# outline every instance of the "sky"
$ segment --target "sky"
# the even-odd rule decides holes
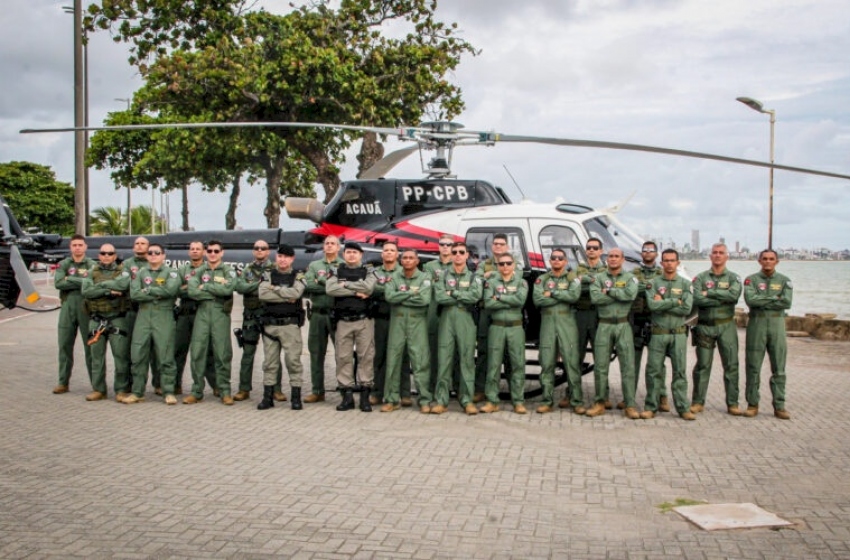
[[[753,97],[776,112],[775,162],[850,174],[850,17],[844,0],[642,0],[441,0],[436,14],[444,20],[457,22],[461,35],[480,51],[479,56],[466,56],[449,79],[461,86],[467,109],[455,119],[470,129],[514,134],[638,143],[769,161],[770,119],[736,101],[739,96]],[[692,230],[699,230],[702,247],[721,238],[755,250],[767,246],[769,174],[766,169],[653,154],[504,143],[456,150],[452,169],[461,178],[484,179],[504,187],[515,202],[523,198],[505,171],[506,165],[528,198],[538,202],[568,201],[595,207],[611,207],[634,195],[618,216],[634,232],[666,242],[689,243]],[[60,180],[73,183],[73,134],[20,135],[19,129],[73,126],[73,17],[61,10],[70,0],[10,0],[0,14],[0,161],[30,161],[51,166]],[[850,249],[850,181],[777,171],[774,180],[774,247]],[[93,35],[89,47],[90,123],[100,123],[108,112],[122,109],[142,81],[127,63],[127,48],[102,32]],[[191,224],[197,229],[223,228],[227,197],[190,191]],[[237,216],[239,227],[264,228],[262,187],[245,186]],[[126,191],[114,190],[107,171],[91,171],[91,206],[126,205]],[[419,157],[412,157],[395,169],[393,177],[421,177]],[[259,6],[281,14],[289,4],[280,0],[260,0]],[[179,224],[179,197],[170,195],[171,224]],[[357,163],[352,155],[343,167],[342,179],[353,178]],[[308,229],[311,223],[281,219],[286,229]],[[150,192],[133,192],[134,203],[150,204]],[[387,152],[404,145],[389,141]]]

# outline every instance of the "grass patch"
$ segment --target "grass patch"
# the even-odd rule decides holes
[[[678,498],[673,502],[666,502],[658,505],[657,507],[660,509],[661,513],[666,513],[670,512],[674,508],[683,506],[702,505],[708,502],[694,500],[683,498]]]

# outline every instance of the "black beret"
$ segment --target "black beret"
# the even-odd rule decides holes
[[[280,244],[277,250],[277,254],[293,257],[295,254],[294,248],[287,244]]]
[[[356,250],[362,254],[363,250],[360,244],[356,242],[350,241],[345,243],[344,247],[345,251],[349,249]]]

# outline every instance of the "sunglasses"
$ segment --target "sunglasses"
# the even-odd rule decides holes
[[[254,246],[253,249],[255,251],[264,251],[269,250],[269,247],[258,246]]]
[[[555,261],[563,261],[567,259],[563,256],[552,255],[551,257],[550,255],[550,260]]]
[[[440,241],[439,246],[444,247],[449,247],[453,245],[453,243],[451,242],[441,242]]]
[[[153,250],[155,251],[149,251],[148,250],[147,255],[152,256],[158,256],[163,254],[163,252],[161,251],[157,251]]]
[[[458,254],[462,255],[467,253],[467,251],[463,250],[452,250],[451,253],[453,255],[458,255]]]
[[[658,251],[655,249],[642,249],[641,253],[655,253]]]
[[[515,264],[511,261],[503,261],[501,262],[497,262],[498,266],[509,266]]]
[[[209,254],[218,254],[222,252],[222,250],[220,249],[206,249],[206,252]]]
[[[100,251],[99,254],[103,256],[113,256],[116,254],[115,251]]]
[[[599,246],[588,246],[587,245],[586,250],[590,251],[591,250],[599,250],[602,248]]]

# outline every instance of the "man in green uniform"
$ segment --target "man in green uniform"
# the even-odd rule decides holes
[[[235,291],[243,295],[243,322],[241,330],[242,344],[242,355],[240,363],[239,384],[239,390],[233,397],[234,401],[242,401],[249,398],[252,387],[253,367],[257,348],[261,335],[262,327],[263,305],[258,295],[258,288],[264,274],[274,268],[274,264],[269,260],[269,244],[263,240],[256,240],[252,248],[254,261],[246,265],[239,275],[235,287]],[[279,386],[276,392],[277,400],[287,400]]]
[[[391,412],[400,406],[400,386],[404,368],[405,354],[409,357],[415,381],[419,394],[418,398],[421,411],[429,406],[432,400],[430,368],[430,355],[428,343],[427,322],[428,309],[432,296],[432,286],[429,274],[418,270],[419,258],[415,250],[405,249],[401,256],[401,271],[394,275],[386,286],[385,298],[391,307],[390,329],[387,343],[386,380],[383,398],[385,405],[381,408],[381,412]]]
[[[385,300],[385,291],[390,282],[393,275],[399,270],[398,263],[399,253],[397,243],[388,240],[382,246],[382,266],[374,270],[377,279],[372,296],[371,311],[374,320],[375,344],[375,375],[374,390],[370,397],[370,404],[374,405],[379,404],[384,394],[387,362],[388,341],[391,318],[391,305]],[[410,382],[410,376],[402,372],[399,377],[400,384],[401,406],[412,406]],[[396,393],[400,390],[396,386]]]
[[[161,388],[167,405],[175,405],[177,401],[174,391],[176,372],[176,365],[174,361],[174,345],[175,323],[173,312],[175,300],[179,292],[181,281],[176,270],[164,265],[165,251],[159,244],[150,244],[147,253],[148,265],[140,270],[131,282],[130,291],[130,298],[139,305],[132,337],[131,353],[132,371],[132,392],[120,401],[126,404],[133,404],[143,401],[147,382],[147,374],[152,351],[156,355],[160,372]]]
[[[83,278],[81,290],[90,319],[88,344],[90,348],[92,365],[91,378],[93,392],[88,400],[99,400],[107,396],[106,367],[107,341],[111,349],[114,363],[114,389],[118,403],[130,392],[130,342],[126,322],[126,313],[130,309],[129,294],[130,274],[123,270],[123,266],[116,264],[117,254],[113,245],[106,243],[101,246],[99,252],[99,262],[92,269],[88,277]]]
[[[140,236],[135,239],[133,247],[133,256],[123,261],[124,270],[130,273],[132,282],[140,270],[148,265],[147,254],[150,243],[146,237]],[[151,354],[150,364],[151,382],[156,395],[162,395],[159,366],[158,366],[156,353]],[[128,324],[131,340],[138,306],[137,302],[132,302],[132,308],[127,317]]]
[[[590,288],[594,283],[597,275],[606,271],[606,266],[602,259],[602,253],[603,245],[600,239],[591,236],[585,245],[587,263],[582,263],[578,265],[575,272],[581,283],[581,294],[578,301],[575,305],[576,313],[575,318],[578,331],[578,356],[580,369],[584,367],[584,360],[588,345],[594,348],[595,357],[595,338],[598,327],[598,311],[590,296]],[[571,405],[569,395],[565,394],[564,398],[558,404],[559,408],[567,408]],[[607,382],[603,403],[606,409],[612,408],[608,395]]]
[[[479,305],[479,311],[477,330],[477,345],[475,392],[472,402],[477,403],[486,401],[486,381],[489,369],[489,348],[488,337],[491,318],[491,314],[482,301]],[[499,232],[493,236],[491,247],[492,256],[479,264],[475,271],[476,276],[482,279],[484,284],[491,278],[499,277],[498,259],[509,254],[508,235]],[[499,360],[501,365],[505,360],[503,356]],[[505,363],[506,371],[509,366]]]
[[[502,254],[497,261],[499,275],[491,277],[485,284],[483,295],[484,306],[490,313],[490,325],[488,333],[488,368],[485,392],[487,403],[478,410],[487,413],[499,411],[499,375],[506,347],[510,362],[509,385],[514,412],[518,414],[526,414],[527,410],[524,405],[525,361],[525,331],[523,325],[523,309],[528,293],[528,285],[521,275],[515,273],[515,259],[509,254]]]
[[[279,353],[283,350],[291,389],[291,409],[302,410],[301,389],[303,378],[303,366],[301,362],[301,355],[303,347],[301,331],[305,315],[302,298],[305,290],[304,275],[293,271],[292,266],[295,256],[294,248],[286,244],[282,244],[278,247],[273,270],[265,272],[258,287],[258,297],[263,302],[265,310],[262,326],[264,357],[263,364],[264,380],[264,391],[263,398],[256,408],[263,410],[274,407],[275,393],[280,392],[280,377],[282,370]]]
[[[333,298],[326,294],[326,281],[335,269],[344,262],[339,257],[340,243],[336,236],[330,235],[325,238],[323,245],[324,257],[320,260],[311,262],[305,275],[306,292],[311,301],[308,310],[309,325],[308,332],[308,349],[310,356],[312,393],[304,398],[303,403],[313,403],[325,401],[325,360],[329,337],[333,342],[334,334],[329,314],[333,306]]]
[[[636,406],[634,390],[634,344],[631,327],[628,322],[628,315],[638,290],[637,279],[630,273],[623,270],[624,254],[620,248],[613,248],[609,251],[606,270],[595,274],[595,280],[590,286],[591,301],[598,313],[598,325],[593,345],[594,365],[595,399],[594,405],[585,413],[588,417],[602,416],[608,408],[609,383],[608,378],[612,350],[616,351],[621,375],[621,387],[626,407],[624,411],[625,416],[631,419],[639,418]],[[588,241],[588,247],[594,242]]]
[[[67,393],[74,362],[74,347],[78,331],[83,342],[87,340],[89,318],[84,308],[84,299],[81,293],[82,283],[95,265],[95,261],[86,257],[87,247],[84,236],[74,235],[70,241],[71,256],[59,262],[55,272],[54,285],[60,294],[61,306],[58,322],[58,383],[53,390],[54,394]],[[89,345],[84,345],[86,368],[91,379],[92,373],[91,353]],[[98,397],[93,393],[86,396],[98,400],[105,397]]]
[[[658,253],[656,244],[651,241],[645,241],[642,247],[641,253],[642,263],[631,272],[638,279],[638,293],[633,303],[630,318],[630,322],[632,326],[635,349],[635,393],[641,376],[641,366],[643,349],[647,347],[651,338],[652,316],[646,301],[646,286],[653,279],[662,274],[662,269],[656,263]],[[666,395],[666,383],[662,382],[660,386],[659,410],[663,412],[670,412],[669,400]],[[625,404],[622,400],[617,406],[621,410],[625,408]]]
[[[334,298],[334,319],[336,323],[335,349],[336,353],[337,381],[343,396],[342,403],[336,407],[339,412],[354,409],[353,390],[355,386],[354,367],[354,354],[356,349],[358,361],[358,370],[360,385],[360,410],[364,412],[372,412],[369,401],[374,375],[374,321],[369,315],[369,299],[373,291],[377,279],[372,268],[361,264],[363,250],[357,242],[346,242],[343,255],[344,263],[337,268],[333,276],[326,280],[326,293]]]
[[[178,267],[178,274],[182,280],[179,294],[180,298],[180,303],[177,309],[175,344],[175,359],[177,370],[175,385],[175,394],[182,394],[182,376],[190,349],[191,337],[198,305],[197,301],[188,296],[188,282],[190,278],[196,275],[199,268],[203,265],[204,245],[202,241],[190,241],[188,252],[190,261]],[[204,374],[206,381],[210,386],[216,396],[218,392],[215,382],[215,372],[212,355],[210,352]]]
[[[429,411],[438,414],[445,412],[448,405],[455,362],[459,366],[460,378],[458,389],[458,399],[466,414],[475,415],[478,411],[474,404],[475,384],[475,359],[476,327],[473,317],[473,313],[483,295],[483,279],[468,269],[467,264],[468,249],[465,243],[456,241],[451,248],[452,266],[443,272],[433,284],[433,298],[437,301],[439,321],[438,359],[439,363],[434,399],[436,403]],[[420,412],[427,412],[427,407],[421,407]]]
[[[438,242],[439,252],[438,258],[427,262],[423,267],[423,271],[429,274],[432,286],[436,285],[445,271],[452,266],[452,248],[455,241],[453,235],[445,233],[440,235]],[[428,310],[428,335],[431,360],[430,360],[432,391],[436,395],[436,385],[439,373],[438,368],[439,362],[437,358],[439,350],[439,322],[437,299],[432,297]],[[458,387],[458,380],[452,379],[452,388]],[[457,369],[453,377],[457,377]]]
[[[703,411],[706,400],[715,347],[717,346],[724,372],[724,386],[728,413],[735,416],[742,415],[738,405],[739,394],[738,335],[735,320],[735,307],[742,291],[742,284],[739,276],[728,270],[726,266],[729,257],[726,245],[722,243],[712,245],[710,256],[711,268],[698,274],[693,280],[694,304],[698,311],[698,323],[692,332],[694,345],[696,349],[696,363],[692,373],[693,384],[691,412],[698,413]]]
[[[661,259],[663,274],[651,281],[646,288],[647,305],[652,313],[652,335],[649,346],[646,374],[647,395],[644,412],[639,417],[646,419],[653,419],[658,407],[660,385],[664,383],[664,363],[666,356],[670,356],[672,373],[671,387],[674,406],[680,417],[686,420],[695,420],[695,416],[689,409],[686,368],[687,344],[687,327],[685,323],[693,304],[692,286],[690,281],[678,275],[679,257],[678,252],[672,249],[667,249],[662,252]]]
[[[771,368],[770,387],[773,399],[774,415],[778,418],[786,420],[790,419],[790,415],[785,408],[785,395],[786,375],[785,368],[787,351],[785,317],[785,311],[791,308],[793,295],[793,287],[790,279],[775,270],[779,261],[777,253],[771,249],[760,252],[759,259],[761,271],[748,277],[744,283],[745,300],[749,308],[749,319],[746,332],[746,381],[745,394],[748,404],[745,416],[753,417],[758,414],[761,365],[767,351]]]
[[[204,374],[211,345],[216,375],[216,384],[221,396],[221,402],[226,405],[232,405],[234,401],[231,395],[231,371],[232,349],[230,326],[230,315],[233,304],[233,292],[236,282],[236,272],[228,265],[222,262],[224,252],[221,242],[217,240],[209,240],[206,245],[206,262],[188,282],[188,295],[198,301],[198,309],[192,334],[191,347],[191,365],[193,380],[192,394],[183,399],[183,404],[195,404],[203,398],[204,384]]]
[[[539,359],[541,368],[540,379],[542,390],[541,405],[536,409],[539,414],[552,412],[554,400],[555,365],[559,354],[563,357],[569,384],[569,400],[575,414],[585,414],[581,378],[578,359],[578,334],[572,305],[578,300],[581,292],[581,283],[577,276],[568,270],[566,252],[560,248],[553,248],[550,255],[550,271],[539,276],[535,282],[532,295],[534,303],[540,310],[541,317]]]

